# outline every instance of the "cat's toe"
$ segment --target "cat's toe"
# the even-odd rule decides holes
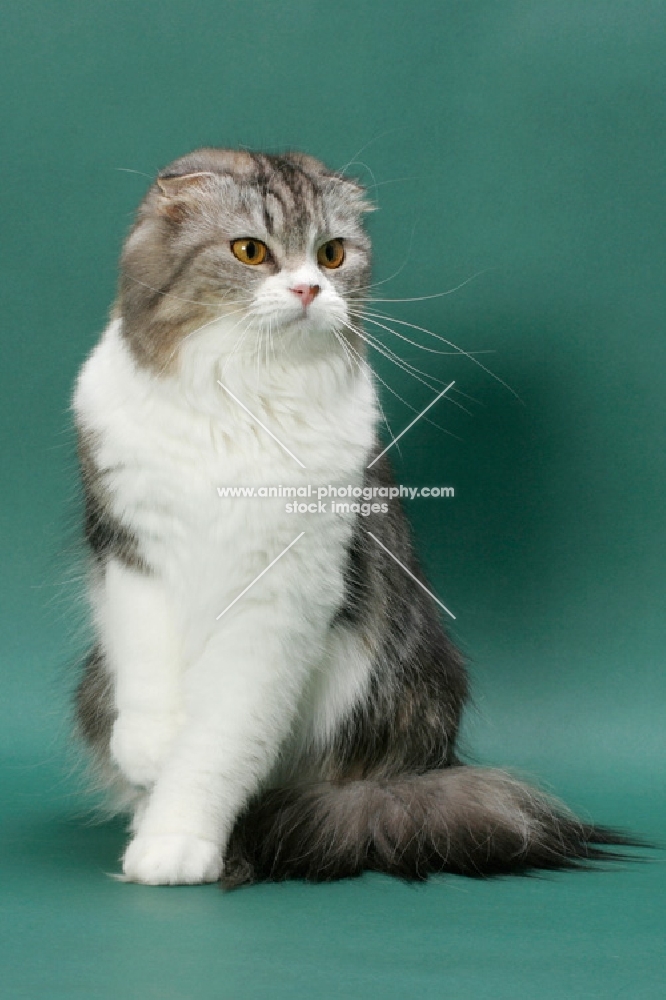
[[[218,881],[222,872],[222,854],[218,844],[188,835],[139,835],[131,841],[123,857],[123,872],[126,880],[151,885],[197,884]]]

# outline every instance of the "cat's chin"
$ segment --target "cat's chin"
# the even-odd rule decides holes
[[[329,319],[324,320],[304,315],[273,326],[271,331],[275,352],[278,356],[281,348],[289,355],[302,355],[319,354],[323,351],[328,352],[332,350],[339,352],[339,341],[336,337],[336,330],[340,325]]]
[[[283,316],[271,316],[266,318],[265,323],[270,326],[273,331],[281,333],[292,330],[304,331],[302,330],[314,331],[330,327],[330,320],[319,317],[313,317],[312,315],[302,311],[296,313],[290,312]]]

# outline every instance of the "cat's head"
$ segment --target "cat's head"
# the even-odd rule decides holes
[[[273,351],[285,345],[331,338],[350,320],[349,307],[365,295],[370,273],[370,243],[362,223],[363,214],[371,208],[360,185],[332,171],[313,158],[297,153],[271,155],[207,148],[178,159],[160,173],[142,203],[122,254],[118,311],[123,321],[123,331],[138,361],[153,370],[166,371],[177,358],[181,344],[207,324],[219,333],[221,354],[237,348],[244,336],[246,349],[259,334],[270,336]],[[228,317],[216,326],[216,317]]]

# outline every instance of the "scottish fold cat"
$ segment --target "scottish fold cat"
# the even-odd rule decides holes
[[[310,503],[287,504],[276,488],[288,484],[295,491],[328,486],[374,498],[387,496],[394,482],[378,436],[378,400],[361,321],[370,281],[370,242],[362,220],[370,207],[361,186],[304,154],[266,155],[201,148],[162,170],[144,198],[122,252],[118,297],[110,323],[80,371],[74,394],[90,559],[89,591],[95,638],[76,697],[79,723],[118,808],[131,814],[131,835],[121,863],[125,879],[151,885],[222,881],[228,886],[289,876],[322,881],[376,870],[418,880],[441,870],[476,875],[574,866],[605,855],[596,844],[624,842],[621,834],[582,823],[550,798],[498,770],[466,766],[457,756],[456,739],[468,687],[463,661],[447,635],[413,550],[409,527],[398,501],[313,512]],[[274,493],[260,499],[230,495],[237,486]]]

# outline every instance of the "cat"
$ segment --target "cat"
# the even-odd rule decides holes
[[[146,884],[193,884],[220,880],[229,887],[265,880],[330,880],[374,870],[418,880],[440,871],[476,876],[574,867],[613,856],[596,845],[627,843],[621,833],[583,823],[552,799],[499,770],[464,765],[455,748],[468,685],[463,659],[446,633],[417,561],[405,516],[397,500],[362,515],[352,503],[333,513],[288,512],[284,499],[223,496],[226,486],[337,484],[353,491],[394,485],[378,436],[379,402],[358,318],[369,291],[371,246],[362,218],[372,207],[362,186],[303,153],[271,155],[204,147],[163,169],[145,196],[122,252],[118,295],[108,327],[81,369],[72,398],[85,499],[85,532],[90,551],[89,593],[95,637],[76,696],[78,723],[118,809],[131,813],[130,838],[122,859],[123,878]]]

